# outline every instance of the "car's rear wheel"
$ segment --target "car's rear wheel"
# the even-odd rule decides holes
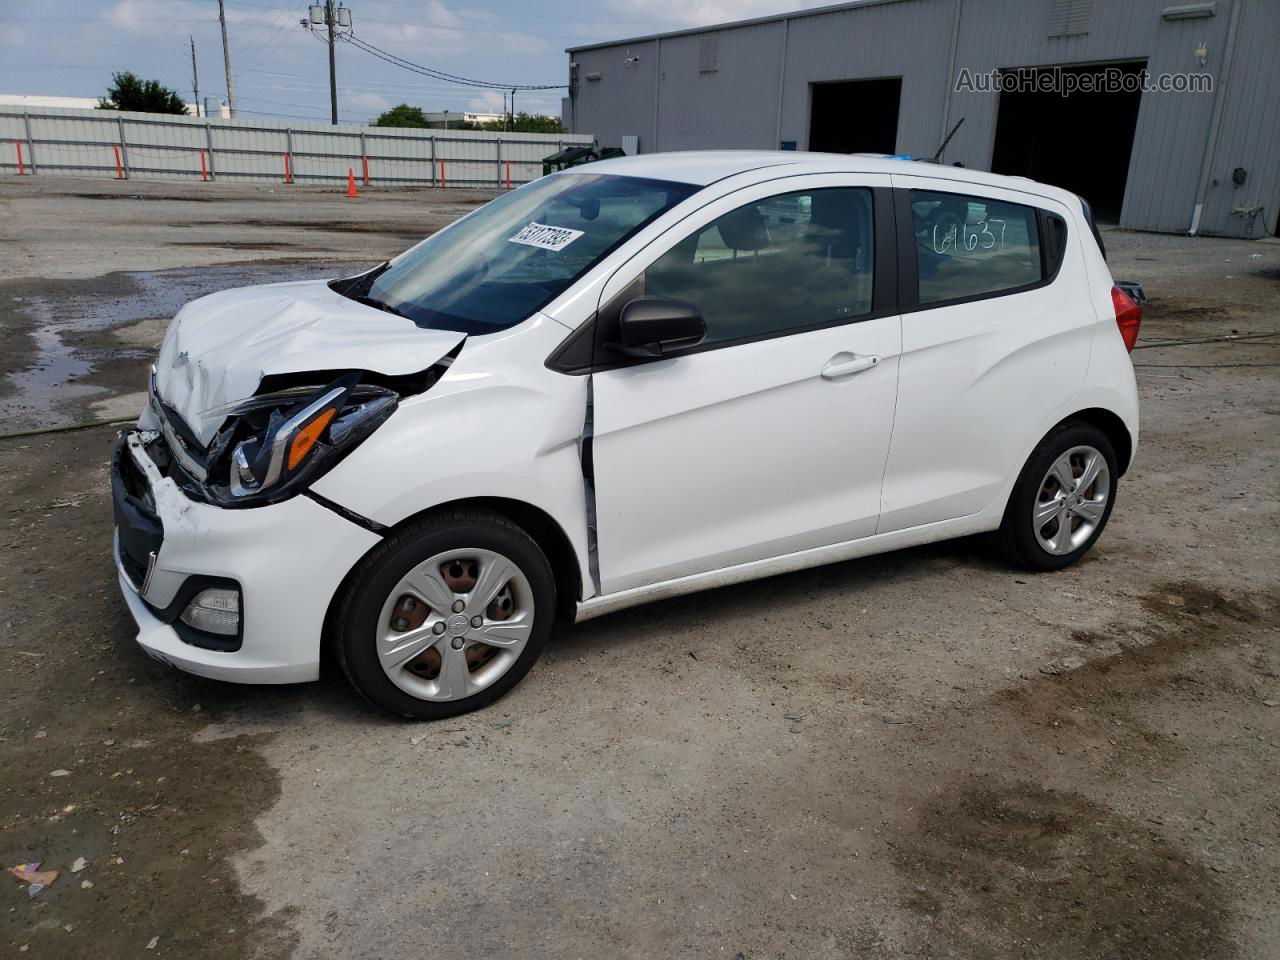
[[[451,512],[420,521],[394,534],[362,561],[338,610],[334,640],[340,663],[354,687],[370,702],[400,716],[418,719],[439,719],[476,709],[498,699],[515,685],[535,662],[551,631],[555,612],[555,585],[550,565],[536,543],[516,525],[493,513]]]
[[[1057,570],[1074,563],[1087,552],[1103,531],[1114,504],[1118,473],[1115,452],[1106,435],[1093,425],[1081,422],[1068,422],[1055,429],[1041,442],[1026,463],[1014,487],[996,541],[1008,559],[1033,570]]]

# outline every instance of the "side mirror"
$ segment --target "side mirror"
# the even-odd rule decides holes
[[[647,298],[634,300],[626,304],[619,317],[619,334],[621,342],[608,345],[614,352],[638,359],[657,359],[663,357],[665,350],[694,345],[705,337],[706,329],[704,320],[697,306],[678,300]]]

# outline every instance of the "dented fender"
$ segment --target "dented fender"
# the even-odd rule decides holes
[[[504,498],[528,504],[549,515],[562,529],[575,552],[584,584],[589,584],[585,495],[580,450],[586,408],[587,378],[549,371],[542,361],[569,335],[565,327],[539,313],[523,323],[503,332],[469,337],[449,369],[426,393],[406,399],[384,424],[311,488],[316,494],[387,528],[446,503],[478,498]]]

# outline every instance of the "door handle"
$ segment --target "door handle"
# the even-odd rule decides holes
[[[849,353],[840,353],[830,359],[821,371],[821,375],[824,379],[836,380],[873,368],[879,364],[881,357],[874,355],[857,355]]]

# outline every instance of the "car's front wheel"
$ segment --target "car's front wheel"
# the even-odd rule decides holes
[[[353,686],[372,703],[398,715],[416,719],[440,719],[490,704],[511,689],[536,661],[552,630],[555,610],[555,584],[550,565],[537,544],[515,524],[493,513],[457,511],[431,517],[396,532],[361,562],[337,611],[334,641],[340,663]]]
[[[1103,432],[1087,422],[1068,422],[1057,427],[1037,446],[1016,481],[996,541],[1009,559],[1032,570],[1059,570],[1077,561],[1090,549],[1105,527],[1114,504],[1118,470],[1113,446]]]

